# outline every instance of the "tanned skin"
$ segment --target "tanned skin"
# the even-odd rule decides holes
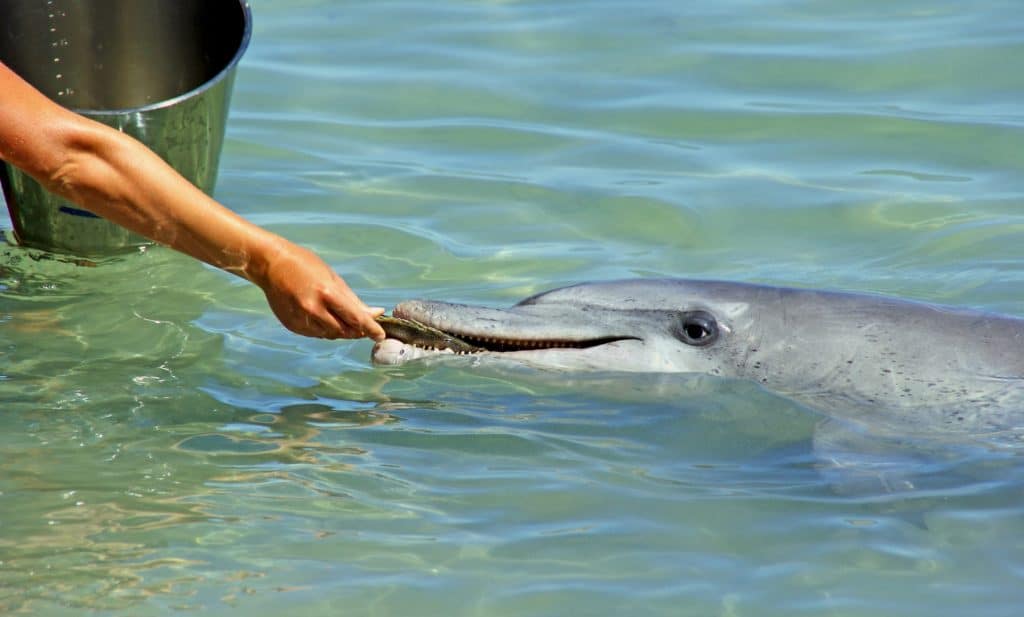
[[[0,62],[0,158],[25,171],[52,192],[104,218],[148,238],[255,283],[263,290],[271,309],[284,326],[297,334],[331,339],[367,337],[382,341],[385,331],[373,320],[385,310],[366,306],[339,275],[312,252],[243,219],[195,187],[137,139],[59,106]]]

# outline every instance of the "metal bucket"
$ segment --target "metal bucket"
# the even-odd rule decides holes
[[[0,60],[49,97],[81,114],[125,132],[147,145],[202,191],[213,192],[236,67],[250,40],[252,15],[245,0],[1,0],[0,5]],[[147,240],[47,192],[29,176],[6,163],[0,171],[0,179],[18,241],[24,245],[81,255],[110,254],[146,244]]]

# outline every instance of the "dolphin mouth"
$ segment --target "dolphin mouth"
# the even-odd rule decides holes
[[[601,337],[581,339],[559,338],[545,338],[539,339],[491,334],[486,335],[468,332],[450,326],[445,329],[404,314],[396,309],[392,318],[379,320],[388,338],[422,349],[433,351],[450,351],[460,354],[469,354],[489,352],[496,353],[506,353],[518,351],[535,351],[547,349],[587,349],[621,341],[638,340],[638,337]]]
[[[375,364],[402,364],[408,361],[445,355],[476,356],[484,355],[517,357],[524,360],[542,354],[550,358],[550,354],[574,353],[597,349],[623,341],[642,341],[625,326],[609,328],[607,324],[595,319],[586,310],[574,312],[572,307],[564,305],[535,306],[517,305],[507,310],[434,301],[412,300],[399,303],[392,312],[392,316],[383,316],[377,319],[386,332],[385,340],[375,344],[371,357]]]

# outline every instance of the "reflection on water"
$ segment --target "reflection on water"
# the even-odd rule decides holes
[[[132,606],[146,596],[165,595],[167,602],[183,601],[194,592],[180,589],[205,580],[198,572],[212,566],[204,549],[229,543],[253,523],[235,511],[235,491],[240,489],[262,522],[304,511],[315,502],[347,514],[373,515],[373,508],[339,487],[338,477],[364,475],[357,462],[370,453],[361,445],[322,440],[325,428],[334,433],[395,422],[393,415],[372,408],[335,410],[324,404],[291,404],[272,414],[227,408],[209,397],[199,394],[166,401],[136,397],[134,412],[144,406],[180,410],[175,421],[169,412],[159,424],[151,424],[135,413],[103,412],[100,406],[86,404],[74,409],[21,414],[20,421],[32,426],[17,439],[5,438],[3,460],[0,464],[0,497],[5,498],[3,532],[0,537],[3,560],[1,601],[7,610],[47,605],[47,601],[79,608],[114,608]],[[207,584],[226,584],[246,570],[238,564]],[[115,408],[117,401],[105,400],[102,407]],[[191,557],[185,547],[200,547]]]
[[[915,443],[883,444],[855,460],[899,464],[898,485],[857,484],[814,451],[820,416],[748,384],[701,378],[580,376],[458,367],[369,367],[369,342],[314,341],[292,336],[274,321],[258,288],[161,249],[92,263],[68,261],[7,245],[0,257],[0,610],[48,615],[283,614],[708,615],[964,615],[1016,615],[1024,597],[1024,465],[1013,451],[955,446],[935,451]],[[254,3],[254,40],[239,70],[217,196],[248,217],[319,252],[374,306],[418,296],[502,306],[558,284],[613,277],[696,276],[882,292],[1024,315],[1022,72],[1002,69],[1019,65],[1024,16],[1015,2],[697,2],[583,0],[575,4],[416,2],[402,4],[261,0]]]

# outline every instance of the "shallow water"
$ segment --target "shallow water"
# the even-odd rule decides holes
[[[369,344],[301,340],[280,328],[254,287],[160,249],[83,268],[8,245],[1,252],[0,608],[46,615],[248,614],[253,615],[1013,615],[1024,600],[1024,465],[1013,451],[957,451],[907,464],[915,491],[839,491],[811,451],[815,413],[746,384],[703,379],[600,375],[570,379],[524,371],[368,366]],[[611,277],[694,276],[871,291],[1024,315],[1024,15],[1016,1],[790,1],[354,2],[254,0],[255,38],[239,70],[217,196],[247,217],[320,252],[373,305],[420,297],[503,305],[558,284]]]

